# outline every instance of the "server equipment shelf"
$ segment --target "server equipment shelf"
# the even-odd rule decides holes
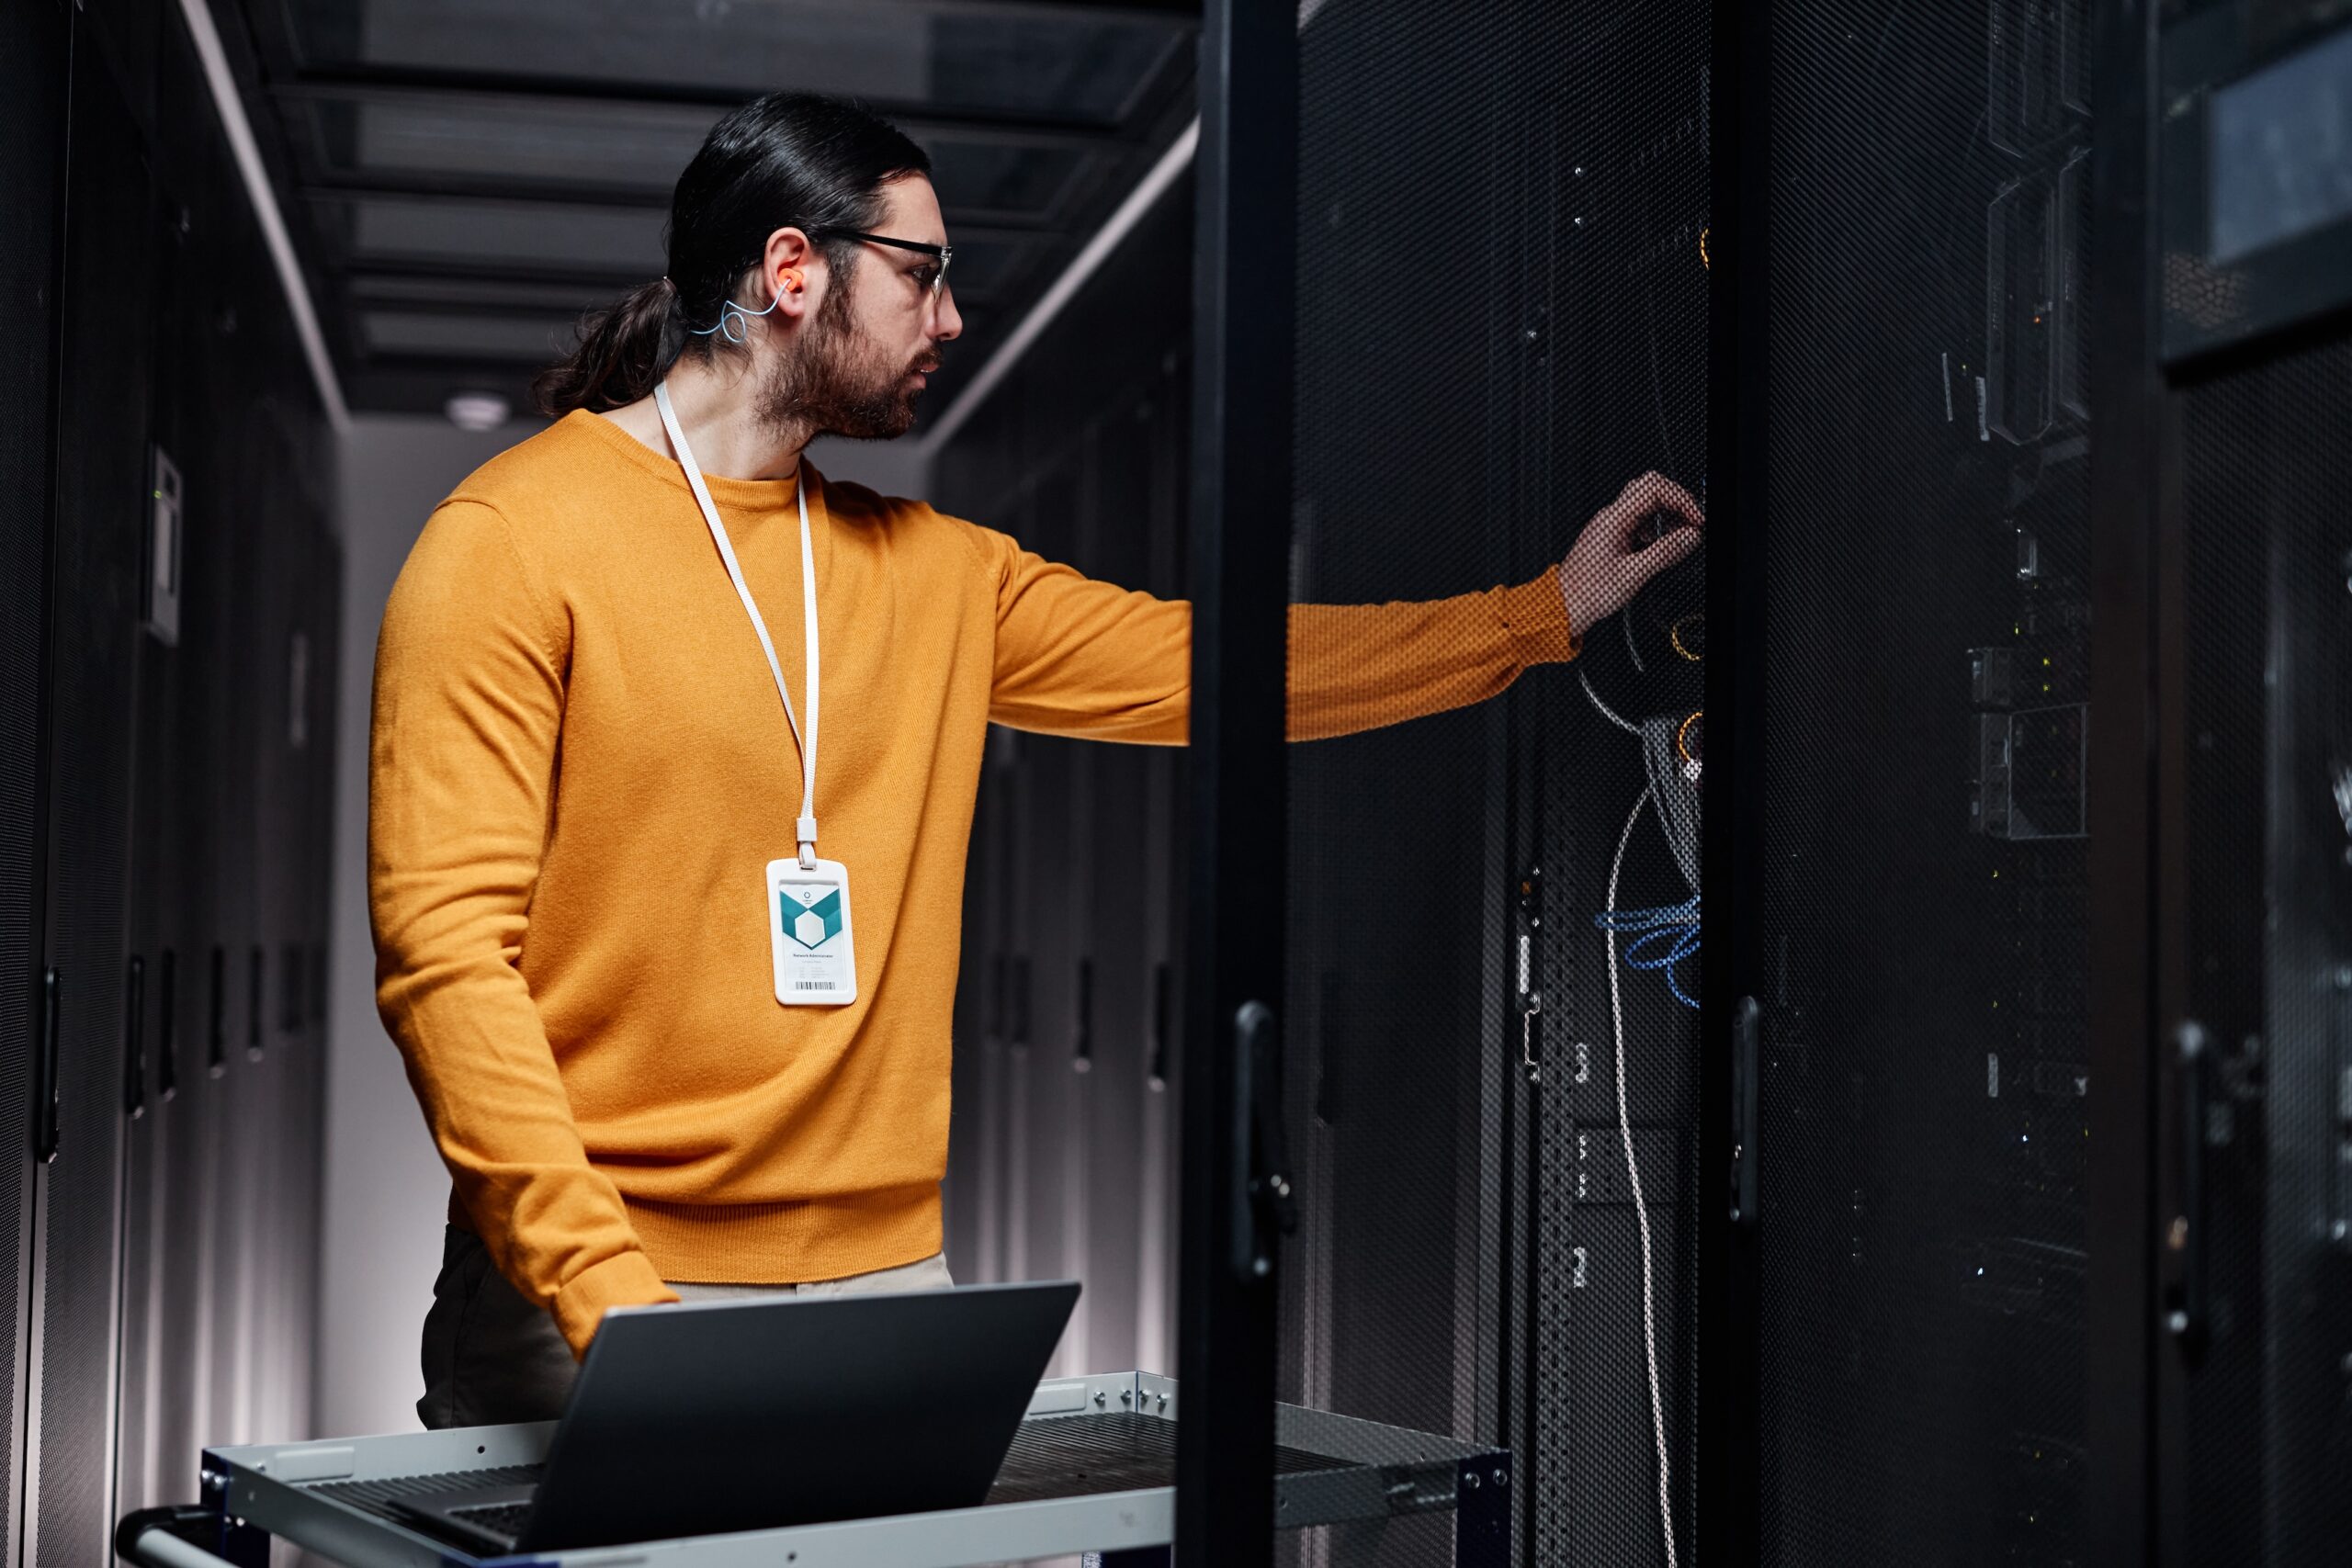
[[[1175,1516],[1176,1382],[1153,1374],[1123,1371],[1041,1382],[986,1503],[975,1507],[659,1541],[482,1559],[428,1532],[398,1512],[393,1500],[473,1481],[528,1482],[545,1459],[552,1421],[205,1450],[200,1506],[141,1510],[122,1519],[117,1543],[125,1559],[154,1568],[267,1568],[273,1536],[347,1568],[475,1568],[526,1562],[570,1568],[957,1568],[1071,1554],[1125,1568],[1169,1562]],[[1508,1450],[1287,1404],[1276,1404],[1275,1517],[1294,1529],[1452,1510],[1455,1518],[1455,1562],[1468,1568],[1500,1568],[1509,1556],[1511,1457]]]

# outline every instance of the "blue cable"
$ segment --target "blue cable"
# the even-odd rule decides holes
[[[1695,1010],[1700,1005],[1681,988],[1676,965],[1700,953],[1700,898],[1695,896],[1682,904],[1647,908],[1606,910],[1594,917],[1596,926],[1630,937],[1620,956],[1628,968],[1663,972],[1671,994],[1681,1003]],[[1662,954],[1648,951],[1661,942],[1671,943]]]

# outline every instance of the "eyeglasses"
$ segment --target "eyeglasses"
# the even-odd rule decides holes
[[[931,299],[935,301],[939,297],[955,252],[952,246],[931,243],[841,228],[825,227],[813,230],[813,233],[832,235],[926,254],[936,258],[936,266],[925,286]],[[920,283],[922,269],[918,268],[913,275]]]

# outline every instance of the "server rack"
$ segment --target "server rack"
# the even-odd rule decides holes
[[[1758,873],[1749,965],[1736,984],[1758,1004],[1756,1122],[1747,1141],[1758,1184],[1755,1320],[1762,1556],[1771,1562],[1908,1551],[1939,1561],[2079,1562],[2086,1536],[2089,948],[2088,685],[2094,652],[2083,351],[2089,149],[2107,127],[2089,113],[2085,8],[1993,6],[1959,12],[1827,5],[1775,6],[1755,19],[1756,171],[1764,231],[1742,235],[1758,336],[1743,389],[1756,407],[1739,485],[1742,533],[1757,536],[1765,636],[1740,652],[1759,666],[1752,749],[1731,788],[1753,795]]]
[[[35,1050],[43,1025],[41,974],[46,965],[46,842],[39,826],[44,817],[47,562],[51,474],[58,218],[62,202],[65,131],[67,19],[55,6],[17,6],[0,21],[0,199],[8,203],[13,220],[0,229],[0,369],[15,390],[0,409],[0,1129],[28,1129],[34,1107]],[[26,1145],[17,1157],[0,1159],[0,1392],[9,1415],[0,1425],[0,1483],[21,1476],[32,1213],[37,1179]],[[0,1483],[0,1549],[14,1557],[22,1525],[21,1487]]]
[[[1081,750],[1087,808],[1070,823],[1086,885],[1075,916],[1082,942],[1073,978],[1075,1016],[1067,1065],[1084,1167],[1070,1177],[1083,1183],[1083,1203],[1077,1215],[1082,1246],[1069,1259],[1073,1274],[1092,1280],[1083,1341],[1066,1348],[1064,1366],[1135,1366],[1143,1317],[1142,1133],[1150,1109],[1148,1032],[1152,967],[1148,957],[1148,907],[1138,885],[1136,850],[1150,840],[1148,778],[1157,760],[1146,748],[1093,746]],[[1148,581],[1151,456],[1149,387],[1109,405],[1082,439],[1080,462],[1086,527],[1079,547],[1094,574],[1120,583]]]
[[[1717,1373],[1699,1364],[1697,1331],[1703,1290],[1702,1195],[1720,1190],[1702,1175],[1701,978],[1716,968],[1707,951],[1665,970],[1634,968],[1637,931],[1613,935],[1622,1032],[1611,998],[1612,937],[1596,919],[1611,906],[1666,910],[1718,887],[1707,845],[1669,834],[1664,793],[1712,820],[1722,797],[1651,764],[1711,764],[1708,575],[1721,567],[1719,522],[1705,551],[1653,582],[1618,619],[1589,635],[1572,670],[1531,671],[1508,698],[1518,722],[1504,767],[1517,800],[1506,930],[1532,950],[1529,979],[1509,976],[1501,1055],[1523,1058],[1512,1084],[1526,1222],[1511,1238],[1525,1256],[1510,1440],[1523,1456],[1521,1560],[1666,1559],[1669,1518],[1677,1559],[1711,1555],[1700,1491],[1700,1403]],[[1707,9],[1697,4],[1527,12],[1529,73],[1501,90],[1545,105],[1536,133],[1509,151],[1547,243],[1538,269],[1517,281],[1530,318],[1492,321],[1487,341],[1525,341],[1527,364],[1490,368],[1497,426],[1513,408],[1532,411],[1515,458],[1520,575],[1565,548],[1577,525],[1639,470],[1657,469],[1715,505],[1708,409],[1712,71]]]
[[[150,471],[146,422],[157,227],[141,125],[104,51],[76,48],[71,79],[72,160],[60,313],[67,353],[60,358],[55,434],[56,503],[51,567],[49,872],[42,1070],[46,1093],[36,1095],[34,1152],[38,1161],[27,1451],[26,1562],[81,1565],[107,1549],[114,1435],[123,1043],[129,1010],[127,929],[138,592]]]
[[[2309,198],[2332,150],[2320,134],[2352,78],[2352,35],[2324,6],[2287,6],[2264,13],[2192,4],[2170,8],[2139,41],[2151,85],[2145,123],[2153,149],[2151,335],[2161,368],[2143,394],[2167,437],[2145,470],[2157,498],[2158,703],[2158,1051],[2154,1371],[2158,1562],[2301,1565],[2338,1559],[2352,1521],[2352,785],[2346,782],[2347,471],[2352,321],[2345,265],[2352,226],[2340,197]]]
[[[978,797],[967,877],[947,1205],[949,1258],[960,1280],[1078,1275],[1089,1282],[1057,1366],[1101,1365],[1120,1359],[1162,1373],[1173,1368],[1174,1067],[1182,1012],[1176,903],[1183,752],[1107,746],[994,730]],[[1189,193],[1178,188],[1155,207],[936,464],[932,494],[941,507],[1012,534],[1025,546],[1092,576],[1169,596],[1182,595],[1186,417],[1182,316],[1153,310],[1146,331],[1133,330],[1137,302],[1182,295],[1190,246]]]
[[[1521,1559],[1625,1560],[1713,1559],[2302,1563],[2341,1549],[2348,1473],[2343,1089],[2342,696],[2344,214],[2226,256],[2212,247],[2211,106],[2237,89],[2291,145],[2330,145],[2293,115],[2293,81],[2341,81],[2328,6],[1772,4],[1458,15],[1385,4],[1308,7],[1302,35],[1218,7],[1204,51],[1196,568],[1203,705],[1192,917],[1289,907],[1279,935],[1197,928],[1252,976],[1285,949],[1280,1126],[1236,1094],[1274,1059],[1243,1052],[1216,965],[1191,1023],[1187,1357],[1293,1400],[1417,1404],[1422,1424],[1510,1443]],[[1271,578],[1299,600],[1439,592],[1446,572],[1523,570],[1548,509],[1577,521],[1606,463],[1629,456],[1708,487],[1709,560],[1582,655],[1599,694],[1705,711],[1703,1007],[1633,1001],[1626,1099],[1648,1206],[1660,1391],[1653,1415],[1631,1263],[1643,1228],[1625,1185],[1596,1190],[1587,1139],[1615,1133],[1605,935],[1589,927],[1624,816],[1645,776],[1576,684],[1523,681],[1491,732],[1467,720],[1284,758],[1277,788],[1263,689]],[[1410,950],[1443,975],[1431,1001],[1343,941],[1392,778],[1448,801],[1431,898],[1460,926]],[[1433,1554],[1405,1523],[1265,1548],[1247,1461],[1221,1468],[1201,1444],[1186,1486],[1240,1506],[1186,1525],[1208,1553],[1383,1562]],[[1411,414],[1475,452],[1472,506],[1440,514],[1404,475],[1396,510],[1437,517],[1428,545],[1348,489],[1412,447]],[[1296,1178],[1300,1232],[1277,1250],[1277,1295],[1230,1274],[1280,1218],[1245,1197],[1277,1170]],[[1402,224],[1424,187],[1452,201],[1408,259],[1355,237],[1364,200]],[[1639,637],[1674,629],[1699,604],[1715,658],[1656,686]],[[1674,874],[1647,839],[1626,871],[1663,903]],[[1289,276],[1294,318],[1237,289]],[[1389,588],[1378,555],[1402,535],[1419,551]],[[1481,200],[1523,220],[1498,242],[1477,223]],[[1513,96],[1554,61],[1571,91]],[[1242,1447],[1254,1427],[1238,1395],[1221,1417]],[[1286,459],[1296,465],[1287,510],[1265,493]],[[1272,903],[1247,857],[1285,866]]]
[[[1290,1167],[1261,1124],[1251,1173],[1296,1178],[1297,1236],[1281,1246],[1281,1304],[1272,1334],[1279,1396],[1507,1441],[1521,1450],[1510,1517],[1521,1561],[1645,1555],[1693,1530],[1699,1021],[1662,968],[1623,976],[1626,1125],[1621,1128],[1605,908],[1651,909],[1676,945],[1695,932],[1694,887],[1648,805],[1644,750],[1566,671],[1533,671],[1502,702],[1288,751],[1285,831],[1251,847],[1284,863],[1288,917],[1279,1094]],[[1295,182],[1279,192],[1295,262],[1262,235],[1273,177],[1259,165],[1213,172],[1253,226],[1202,234],[1202,266],[1294,281],[1295,328],[1261,323],[1221,375],[1289,386],[1295,430],[1264,433],[1265,411],[1224,415],[1227,437],[1286,441],[1295,469],[1279,556],[1289,601],[1331,603],[1432,598],[1532,580],[1556,564],[1581,522],[1645,467],[1705,488],[1707,21],[1698,7],[1494,6],[1466,14],[1402,4],[1310,8],[1295,41],[1250,34],[1250,65],[1204,80],[1204,122],[1250,113],[1261,135],[1295,112]],[[1697,568],[1660,584],[1635,621],[1588,641],[1589,677],[1668,735],[1696,731],[1702,660],[1685,652],[1703,631]],[[1401,1518],[1285,1543],[1285,1561],[1430,1561],[1441,1545]],[[1212,1268],[1279,1216],[1219,1206],[1187,1265]],[[1257,479],[1214,517],[1226,548],[1269,549]],[[1244,1066],[1220,1018],[1193,1027],[1191,1046]],[[1208,1364],[1235,1351],[1194,1319],[1188,1351]],[[1644,831],[1615,877],[1611,849],[1634,825]],[[1195,593],[1245,592],[1229,579],[1195,572]],[[1206,891],[1221,919],[1243,896],[1219,885]],[[1241,1467],[1195,1479],[1246,1484]],[[1219,340],[1203,322],[1204,375]]]
[[[9,142],[6,342],[19,394],[9,404],[6,592],[30,609],[7,615],[9,776],[31,786],[6,811],[15,906],[1,1017],[12,1038],[0,1089],[24,1097],[6,1200],[17,1228],[5,1279],[12,1401],[1,1473],[9,1562],[103,1562],[119,1511],[187,1493],[188,1458],[203,1442],[302,1428],[308,1400],[301,1331],[311,1293],[319,1084],[316,978],[324,912],[334,552],[326,536],[324,422],[195,51],[175,9],[150,1],[91,12],[43,3],[10,10],[6,61],[28,75],[9,107],[42,122]]]

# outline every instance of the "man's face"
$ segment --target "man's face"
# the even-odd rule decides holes
[[[761,413],[772,424],[796,424],[855,439],[889,439],[904,434],[913,423],[915,400],[940,363],[940,345],[959,334],[962,323],[947,283],[934,297],[929,284],[939,265],[933,255],[854,241],[858,259],[845,273],[829,268],[813,312],[790,348],[773,361],[761,397]],[[933,244],[947,243],[944,221],[930,180],[910,175],[886,186],[884,210],[871,232]]]

